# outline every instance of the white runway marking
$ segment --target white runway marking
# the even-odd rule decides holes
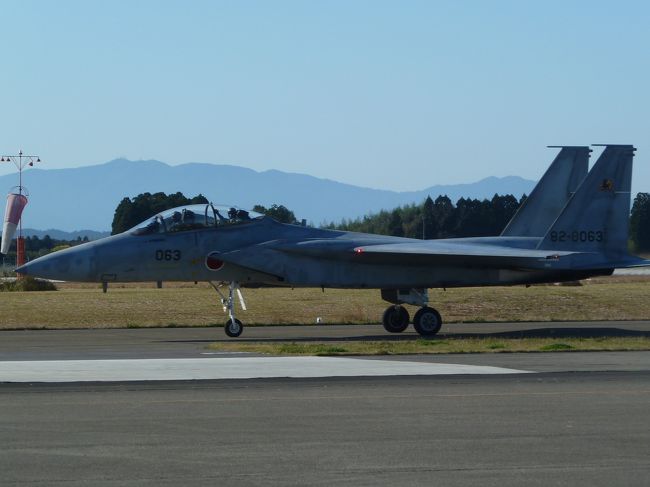
[[[529,372],[498,367],[414,362],[325,357],[233,357],[229,358],[98,360],[24,361],[10,361],[0,362],[0,382],[75,382],[98,381],[139,381],[274,378],[303,378],[417,375],[488,374],[511,374]]]
[[[645,267],[647,268],[635,268],[621,269],[617,269],[614,271],[614,275],[650,275],[650,268]]]

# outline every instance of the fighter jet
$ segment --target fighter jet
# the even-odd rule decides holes
[[[635,148],[630,145],[607,145],[591,171],[585,177],[589,147],[564,147],[531,195],[500,236],[423,240],[321,229],[280,223],[268,217],[234,208],[226,209],[211,205],[194,205],[168,210],[123,233],[40,257],[17,269],[17,273],[68,281],[102,282],[185,281],[208,281],[219,292],[227,319],[224,332],[233,338],[242,334],[243,326],[235,311],[236,298],[246,307],[239,287],[268,286],[380,289],[382,298],[392,304],[383,313],[382,324],[389,333],[404,332],[411,320],[405,304],[420,306],[412,321],[415,330],[422,336],[433,336],[441,329],[442,319],[438,311],[429,306],[428,289],[479,286],[524,285],[575,280],[612,274],[615,268],[649,266],[650,262],[630,255],[627,250],[632,164]]]

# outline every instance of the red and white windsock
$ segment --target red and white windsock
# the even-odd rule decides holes
[[[3,227],[2,238],[0,249],[0,253],[7,254],[9,250],[12,240],[24,209],[28,201],[26,195],[11,193],[7,197],[7,202],[5,211],[5,215]]]

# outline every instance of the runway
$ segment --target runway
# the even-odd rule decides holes
[[[319,379],[277,379],[119,385],[80,384],[49,386],[12,385],[2,388],[0,459],[3,483],[25,485],[225,485],[229,486],[282,485],[438,485],[469,486],[568,485],[577,486],[646,485],[650,474],[648,412],[650,401],[649,373],[574,373],[570,374],[495,376],[438,376]]]
[[[291,357],[289,361],[244,355],[215,355],[204,347],[222,336],[222,329],[128,329],[124,330],[38,331],[0,332],[0,373],[42,373],[56,378],[63,364],[95,375],[95,381],[58,375],[58,383],[27,381],[1,384],[0,453],[1,483],[24,485],[76,484],[81,485],[425,485],[492,486],[561,484],[582,486],[645,485],[650,474],[648,411],[650,404],[650,352],[491,354],[354,358]],[[526,333],[531,334],[596,333],[648,336],[648,322],[454,325],[456,335]],[[379,327],[308,327],[249,327],[243,339],[278,340],[289,336],[296,340],[340,340],[361,336],[391,339],[417,339],[409,334],[398,337],[384,335]],[[188,377],[180,374],[205,368],[232,372],[218,377]],[[323,361],[338,365],[339,375],[331,375]],[[127,378],[110,375],[121,370],[133,375]],[[154,373],[167,380],[150,379]]]

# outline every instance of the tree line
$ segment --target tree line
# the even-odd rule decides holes
[[[495,194],[493,198],[481,200],[461,197],[454,205],[447,195],[438,196],[434,201],[429,195],[421,205],[412,204],[398,207],[391,210],[382,210],[378,213],[351,220],[344,220],[340,223],[330,223],[324,228],[424,239],[498,235],[512,217],[526,196],[518,199],[512,195],[502,196]]]
[[[357,218],[323,225],[323,228],[424,239],[429,239],[499,235],[525,199],[525,195],[518,199],[512,195],[495,195],[490,199],[459,198],[454,204],[447,195],[438,196],[435,200],[428,196],[422,204],[406,205]],[[208,203],[207,199],[200,194],[192,198],[187,198],[180,192],[168,195],[161,193],[144,193],[132,198],[124,198],[117,207],[112,225],[112,233],[119,233],[133,227],[158,213],[170,208],[191,204]],[[650,193],[639,193],[633,202],[630,223],[630,238],[631,248],[638,252],[650,252]],[[283,223],[296,223],[296,217],[293,211],[282,205],[275,204],[268,208],[257,204],[252,210],[267,215]]]
[[[46,234],[42,239],[37,236],[29,236],[25,237],[25,253],[28,261],[49,253],[53,251],[81,244],[89,241],[88,236],[81,237],[71,240],[61,240],[52,238]],[[5,261],[12,264],[16,261],[16,240],[13,239],[8,253],[4,258]]]

